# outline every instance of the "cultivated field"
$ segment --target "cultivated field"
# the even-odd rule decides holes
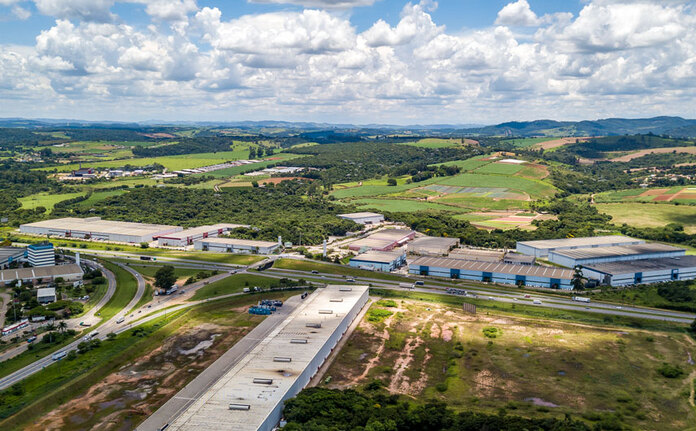
[[[662,227],[670,223],[676,223],[682,225],[687,233],[696,233],[696,206],[661,204],[621,203],[599,203],[595,205],[599,211],[613,216],[612,222],[618,224],[626,223],[632,226],[639,227]]]
[[[646,202],[669,203],[692,204],[696,204],[696,186],[674,186],[676,187],[648,189],[634,189],[605,192],[595,195],[595,202],[599,203],[620,202]]]
[[[586,141],[591,138],[587,137],[568,137],[566,138],[562,138],[543,141],[534,144],[531,148],[539,148],[544,150],[548,150],[564,146],[569,144]]]
[[[439,399],[456,409],[496,413],[502,408],[511,414],[533,417],[561,416],[566,413],[581,417],[591,424],[601,421],[617,421],[636,429],[681,430],[696,425],[696,415],[690,401],[695,370],[690,359],[696,355],[696,344],[683,333],[667,333],[630,329],[620,329],[502,315],[491,312],[469,315],[456,308],[433,303],[399,299],[376,302],[368,312],[325,375],[321,385],[333,388],[370,388],[421,400]],[[682,372],[675,378],[664,377],[665,364],[677,367]]]
[[[611,161],[616,162],[627,162],[640,157],[644,156],[648,154],[656,154],[673,153],[671,152],[679,153],[696,154],[696,146],[691,146],[689,147],[676,147],[658,148],[642,150],[623,155],[622,156],[610,159]]]

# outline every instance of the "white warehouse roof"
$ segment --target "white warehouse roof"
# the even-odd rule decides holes
[[[253,240],[230,238],[217,238],[207,238],[198,240],[195,242],[205,243],[240,246],[255,247],[270,247],[278,245],[278,242]]]
[[[353,213],[339,214],[338,217],[352,219],[366,218],[375,217],[383,217],[383,215],[378,213],[370,212],[355,212],[357,213]]]
[[[507,274],[553,278],[564,279],[572,279],[574,274],[573,270],[551,267],[535,265],[520,265],[494,262],[476,261],[471,261],[462,259],[422,257],[409,263],[409,266],[421,266],[445,268],[476,271]]]
[[[116,235],[141,236],[148,236],[168,231],[180,231],[183,229],[177,226],[139,223],[107,220],[103,220],[99,217],[79,218],[67,217],[24,224],[20,226],[20,232],[25,227],[29,227],[67,231],[88,232],[95,232]]]
[[[224,231],[244,227],[249,227],[248,225],[236,224],[226,224],[222,224],[208,225],[200,226],[183,230],[178,232],[169,233],[169,234],[158,235],[157,238],[175,239],[180,240],[184,240],[190,237],[207,233],[221,229]]]
[[[167,431],[198,431],[203,430],[228,431],[245,431],[270,430],[275,424],[274,416],[285,399],[293,395],[302,388],[324,359],[317,357],[327,343],[338,340],[335,333],[348,323],[343,321],[351,314],[355,315],[367,300],[368,286],[330,286],[316,290],[306,299],[263,340],[177,418],[171,424]]]
[[[608,257],[631,256],[638,256],[647,254],[664,253],[676,253],[681,252],[685,253],[685,249],[659,243],[644,243],[625,246],[595,247],[596,248],[564,249],[556,251],[550,253],[574,259],[587,259]]]
[[[568,248],[583,248],[599,246],[604,246],[621,243],[631,243],[635,244],[644,243],[645,241],[624,236],[618,235],[610,235],[606,236],[570,238],[529,241],[521,241],[516,244],[541,249]]]

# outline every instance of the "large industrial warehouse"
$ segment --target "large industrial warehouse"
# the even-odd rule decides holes
[[[568,250],[549,251],[548,256],[548,260],[553,263],[567,267],[572,268],[578,265],[589,265],[601,263],[634,260],[639,260],[682,256],[686,254],[686,249],[658,243],[644,243],[635,245],[591,248],[583,248]]]
[[[381,214],[370,212],[356,212],[358,213],[353,213],[339,214],[338,217],[348,220],[354,221],[356,223],[365,225],[368,224],[376,224],[380,223],[384,221],[384,216]]]
[[[605,236],[555,239],[547,240],[527,241],[517,242],[516,252],[536,257],[544,258],[548,256],[550,251],[580,249],[600,247],[626,246],[646,243],[642,240],[618,235]]]
[[[80,266],[76,264],[68,264],[66,265],[42,266],[38,267],[14,269],[8,269],[0,271],[0,286],[3,286],[16,283],[18,281],[25,283],[34,283],[51,282],[60,277],[65,281],[72,281],[81,280],[84,274]]]
[[[405,244],[409,241],[415,238],[416,232],[411,230],[403,229],[384,229],[349,244],[349,249],[357,251],[375,250],[376,251],[389,251]]]
[[[402,266],[406,263],[406,254],[402,252],[390,252],[368,251],[368,252],[361,254],[350,259],[349,266],[374,271],[379,271],[390,272]]]
[[[199,250],[217,252],[243,254],[271,254],[278,250],[281,246],[279,242],[262,241],[230,238],[210,238],[201,240],[194,241],[194,249]]]
[[[81,218],[69,217],[19,225],[21,233],[45,236],[47,235],[63,237],[100,240],[112,242],[131,243],[151,242],[156,237],[184,230],[182,227],[165,225],[150,224],[103,220],[99,217]]]
[[[492,262],[472,261],[460,259],[425,257],[421,257],[409,263],[409,273],[417,275],[426,275],[460,279],[508,284],[550,288],[568,290],[572,290],[571,282],[574,275],[573,270],[533,265],[523,265]]]
[[[193,244],[197,240],[216,237],[237,228],[248,227],[247,225],[233,224],[216,224],[191,228],[180,231],[159,236],[156,238],[159,246],[184,247]]]
[[[418,255],[431,256],[445,256],[454,248],[459,246],[460,238],[434,237],[424,236],[413,240],[408,246],[409,253]]]
[[[622,286],[692,279],[696,278],[696,256],[686,256],[612,262],[588,265],[582,268],[583,275],[590,280],[594,280],[602,284],[614,286]]]
[[[281,418],[284,401],[294,396],[307,385],[312,377],[319,369],[368,300],[368,286],[334,286],[330,285],[323,289],[319,289],[306,298],[266,339],[262,341],[180,415],[168,426],[168,431],[197,431],[202,430],[231,431],[271,431],[277,426]]]

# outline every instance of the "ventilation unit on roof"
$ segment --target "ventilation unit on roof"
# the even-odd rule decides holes
[[[319,310],[319,314],[333,314],[333,310]]]
[[[242,404],[232,403],[230,404],[229,405],[229,410],[237,410],[246,411],[250,410],[250,405],[246,404]]]
[[[308,342],[308,340],[306,339],[291,339],[290,342],[292,344],[307,344]]]
[[[333,298],[329,300],[331,301],[329,302],[343,302],[343,298]]]
[[[343,287],[339,288],[339,291],[347,292],[348,291],[352,291],[352,288],[350,287]]]
[[[253,381],[253,383],[258,384],[270,385],[274,382],[273,381],[272,379],[264,378],[254,378]]]
[[[317,323],[309,322],[304,326],[308,327],[313,328],[321,328],[321,323]]]
[[[274,363],[275,362],[290,362],[293,360],[289,357],[279,357],[277,356],[273,358]]]

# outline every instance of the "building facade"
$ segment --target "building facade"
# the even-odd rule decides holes
[[[355,213],[339,214],[338,217],[349,220],[353,221],[356,223],[365,225],[378,224],[384,222],[384,216],[381,214],[370,212],[359,212]]]
[[[274,253],[280,250],[281,246],[279,242],[261,241],[240,239],[228,238],[208,238],[210,239],[199,240],[194,242],[194,249],[198,250],[216,252],[242,254],[263,254],[265,255]]]
[[[45,266],[51,266],[55,265],[55,253],[53,244],[49,243],[43,243],[41,244],[32,244],[27,247],[27,253],[28,263],[32,266],[36,267]]]
[[[540,258],[546,258],[550,252],[558,250],[587,249],[586,248],[634,245],[645,243],[643,240],[617,235],[611,235],[609,236],[588,237],[574,238],[567,238],[547,240],[527,241],[517,242],[516,247],[516,252]]]
[[[398,269],[406,263],[406,254],[402,252],[384,252],[370,251],[354,257],[350,260],[349,265],[352,267],[375,271],[389,272]]]
[[[600,284],[614,286],[624,286],[696,279],[696,256],[689,255],[678,257],[635,260],[593,264],[582,267],[582,273],[587,279],[596,281]]]
[[[685,249],[658,243],[646,243],[624,246],[587,248],[570,250],[562,250],[550,251],[548,255],[548,260],[556,264],[571,268],[580,265],[589,265],[601,263],[636,260],[653,259],[668,257],[674,257],[683,256],[687,253]]]
[[[68,264],[66,265],[44,266],[38,267],[14,269],[8,269],[0,271],[0,286],[13,285],[18,282],[25,283],[44,283],[53,282],[57,279],[60,278],[68,282],[82,280],[84,272],[78,264]]]
[[[57,299],[56,294],[56,288],[41,288],[37,290],[37,302],[40,304],[45,304],[49,303],[56,302]]]
[[[232,224],[217,224],[213,225],[201,226],[159,236],[156,238],[159,246],[182,247],[194,244],[195,241],[204,239],[217,237],[234,229],[244,227],[249,227],[248,225]]]
[[[421,257],[409,263],[409,274],[432,276],[515,285],[529,286],[568,290],[572,290],[572,281],[574,274],[572,270],[534,265],[523,265],[476,261],[471,261],[460,259]]]

